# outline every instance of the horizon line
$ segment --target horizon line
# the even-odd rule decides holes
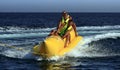
[[[62,13],[60,12],[0,12],[1,13]],[[70,13],[120,13],[120,12],[67,12]]]

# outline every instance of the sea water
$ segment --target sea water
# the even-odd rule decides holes
[[[56,56],[46,60],[39,56],[36,56],[32,54],[32,49],[34,45],[39,43],[44,40],[47,35],[48,37],[48,35],[52,29],[55,29],[58,24],[61,17],[61,13],[0,13],[0,70],[120,70],[120,13],[70,13],[77,27],[77,31],[79,35],[83,36],[83,38],[82,43],[78,43],[76,47],[62,57],[60,57]],[[16,48],[18,48],[23,48],[20,50]],[[12,49],[11,45],[12,46],[14,47]]]

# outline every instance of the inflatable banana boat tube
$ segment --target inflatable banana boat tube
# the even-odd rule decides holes
[[[41,56],[45,58],[48,58],[54,56],[62,56],[69,52],[74,48],[78,45],[77,44],[81,42],[82,40],[82,36],[77,36],[76,38],[75,33],[73,29],[72,30],[70,33],[71,38],[71,42],[66,46],[68,47],[64,47],[65,41],[65,39],[63,39],[59,36],[54,36],[54,35],[46,37],[46,39],[42,42],[41,43],[41,44],[37,45],[36,44],[33,48],[33,54],[36,55]]]

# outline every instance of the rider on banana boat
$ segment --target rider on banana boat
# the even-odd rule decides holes
[[[71,40],[70,39],[70,32],[72,29],[73,28],[75,32],[75,36],[79,36],[77,35],[76,26],[74,22],[73,22],[72,18],[67,12],[63,11],[62,14],[62,19],[60,21],[58,26],[56,30],[52,30],[50,34],[49,35],[49,36],[54,35],[58,35],[62,37],[63,39],[66,38],[65,44],[64,47],[67,47],[67,44],[69,44]],[[72,26],[72,27],[71,28],[71,26]]]

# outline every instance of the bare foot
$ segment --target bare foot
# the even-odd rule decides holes
[[[63,46],[65,47],[63,48],[65,48],[69,45],[67,44]]]
[[[69,41],[69,45],[71,42],[72,41]]]

